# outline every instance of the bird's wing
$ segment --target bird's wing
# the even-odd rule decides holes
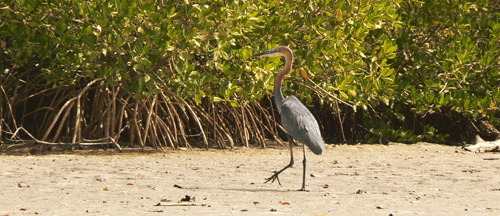
[[[283,126],[288,133],[295,139],[300,142],[305,144],[316,154],[321,154],[324,149],[324,142],[321,136],[318,123],[310,111],[294,96],[290,96],[290,97],[284,100],[282,105],[281,112],[281,119]]]

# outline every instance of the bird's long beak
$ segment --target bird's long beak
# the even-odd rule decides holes
[[[267,57],[279,56],[282,55],[279,51],[279,50],[275,48],[275,49],[268,50],[254,55],[250,57],[253,57],[251,58]]]

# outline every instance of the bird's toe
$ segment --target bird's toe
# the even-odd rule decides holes
[[[281,187],[281,183],[279,177],[279,173],[276,172],[278,171],[274,171],[274,175],[270,176],[272,177],[266,178],[266,181],[263,183],[266,183],[270,181],[271,181],[272,184],[276,179]]]

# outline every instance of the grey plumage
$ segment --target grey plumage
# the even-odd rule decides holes
[[[285,129],[293,138],[299,142],[304,144],[314,153],[318,155],[322,154],[324,150],[324,142],[321,136],[319,126],[316,120],[310,111],[294,96],[290,96],[284,100],[281,110],[281,118],[282,124]]]
[[[281,117],[282,124],[287,133],[289,139],[291,159],[289,164],[279,171],[275,171],[274,175],[266,179],[266,182],[270,181],[274,182],[277,179],[279,184],[280,182],[278,177],[281,172],[294,165],[293,154],[293,139],[294,139],[304,144],[303,175],[303,181],[301,190],[305,190],[306,164],[306,158],[305,145],[315,154],[321,154],[324,150],[324,142],[321,135],[318,123],[312,114],[294,95],[284,99],[281,89],[281,84],[285,75],[291,71],[293,63],[293,53],[287,46],[280,46],[275,48],[252,56],[253,57],[261,57],[284,56],[286,61],[285,66],[276,76],[274,86],[275,84],[274,95],[276,105]]]

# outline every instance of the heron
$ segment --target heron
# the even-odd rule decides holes
[[[293,60],[294,58],[292,50],[286,46],[278,46],[278,47],[253,55],[252,58],[284,56],[285,60],[285,66],[276,76],[274,83],[274,98],[277,109],[280,114],[282,125],[286,131],[288,140],[290,147],[290,152],[291,158],[289,164],[279,171],[275,171],[273,175],[265,180],[264,184],[270,181],[272,183],[277,180],[281,187],[281,184],[278,176],[285,170],[293,166],[294,163],[293,150],[294,139],[299,142],[304,144],[303,149],[304,156],[303,159],[303,171],[302,188],[298,191],[305,191],[306,167],[306,146],[314,153],[318,155],[322,154],[324,150],[324,142],[321,135],[318,123],[310,111],[294,96],[284,98],[281,88],[283,77],[292,70]]]

